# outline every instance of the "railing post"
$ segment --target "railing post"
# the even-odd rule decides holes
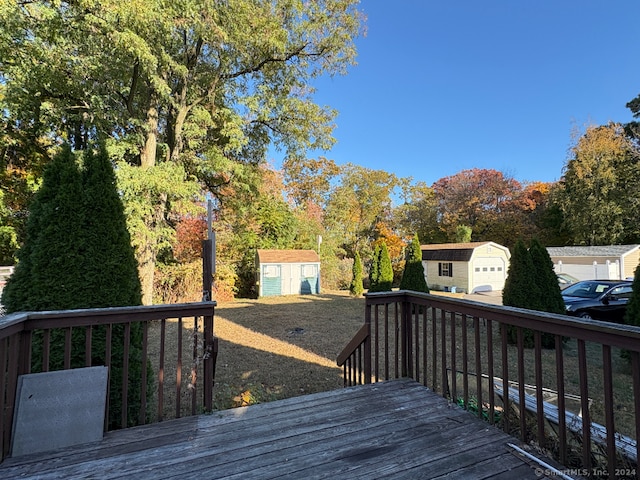
[[[372,334],[371,323],[372,319],[371,304],[366,300],[365,307],[365,323],[368,327],[368,334],[364,344],[364,383],[367,384],[371,383],[372,379],[372,345],[371,332]],[[376,366],[378,362],[378,350],[376,347]],[[378,340],[376,336],[376,342]],[[375,381],[378,381],[377,377]]]
[[[412,337],[411,330],[412,332],[411,317],[411,302],[408,301],[406,295],[402,301],[401,322],[401,338],[402,354],[401,373],[402,377],[413,377],[413,364],[412,359],[413,355],[412,348]]]
[[[213,396],[214,378],[215,364],[217,353],[217,343],[213,336],[214,322],[214,314],[204,316],[203,354],[203,369],[204,409],[207,413],[213,410]]]

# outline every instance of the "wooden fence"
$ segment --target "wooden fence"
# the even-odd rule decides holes
[[[593,478],[599,473],[610,478],[637,478],[639,451],[637,440],[640,435],[640,328],[470,301],[443,296],[404,291],[368,294],[366,300],[365,324],[338,357],[338,365],[343,366],[345,386],[403,377],[411,377],[462,407],[529,443],[534,443],[566,466],[579,468]]]
[[[103,365],[110,367],[110,376],[118,370],[118,383],[110,381],[105,419],[105,430],[124,427],[188,415],[194,415],[212,410],[217,340],[213,335],[214,309],[216,302],[42,312],[11,314],[0,318],[0,461],[10,453],[18,376],[29,373]],[[113,415],[108,415],[116,398],[118,414],[114,424]],[[131,396],[132,387],[140,390],[136,396]],[[131,405],[133,397],[137,405]]]

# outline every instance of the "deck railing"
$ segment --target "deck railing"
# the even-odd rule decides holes
[[[24,374],[102,365],[119,370],[120,382],[109,381],[105,430],[196,414],[212,410],[217,340],[213,335],[214,309],[216,302],[199,303],[24,313],[18,313],[0,317],[0,461],[10,453],[18,377]],[[112,398],[117,398],[119,415],[114,424],[109,415]],[[133,387],[140,390],[134,398],[129,391]],[[133,397],[137,405],[131,405]]]
[[[344,385],[353,385],[409,376],[454,402],[528,443],[534,443],[562,464],[593,478],[637,478],[640,453],[637,440],[640,436],[640,328],[482,303],[444,296],[404,291],[366,294],[365,324],[338,358],[338,364],[344,367]]]

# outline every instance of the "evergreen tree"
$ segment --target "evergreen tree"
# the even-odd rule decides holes
[[[538,305],[539,293],[534,274],[535,270],[531,256],[526,246],[522,240],[518,239],[515,244],[513,252],[510,259],[508,274],[503,291],[503,305],[531,309],[536,309]],[[517,339],[517,328],[512,326],[507,326],[507,338],[510,343],[515,343]],[[529,348],[533,346],[533,337],[531,331],[525,329],[524,334],[525,347]]]
[[[422,253],[417,232],[408,247],[406,253],[405,265],[400,285],[400,290],[411,290],[413,291],[429,293],[429,288],[424,273],[424,269],[422,261]]]
[[[2,300],[6,312],[56,310],[87,306],[80,300],[87,297],[86,281],[83,270],[87,262],[83,261],[83,244],[75,239],[81,235],[84,227],[82,218],[83,212],[82,204],[83,192],[81,175],[72,152],[69,147],[64,147],[43,172],[43,183],[32,203],[26,229],[26,237],[24,245],[18,252],[18,262],[3,291]]]
[[[565,305],[561,293],[557,277],[554,270],[552,261],[546,248],[537,239],[533,239],[530,244],[529,252],[534,268],[534,282],[537,287],[536,291],[538,298],[532,301],[530,308],[549,313],[562,314],[566,313]],[[542,334],[542,344],[543,348],[554,348],[555,344],[555,337],[551,334]]]
[[[358,252],[356,252],[352,269],[352,280],[350,286],[350,291],[351,295],[358,297],[362,295],[364,291],[362,278],[363,276],[363,269],[361,260],[360,256]]]
[[[375,247],[369,271],[369,285],[368,292],[374,292],[379,291],[379,273],[380,267],[381,245],[377,244]]]
[[[137,305],[141,305],[141,290],[136,261],[126,226],[123,208],[117,191],[114,173],[104,148],[97,155],[87,150],[81,172],[71,149],[66,146],[45,169],[42,186],[36,195],[30,210],[25,244],[18,254],[20,259],[4,290],[2,299],[8,312],[57,310]],[[132,324],[130,338],[128,416],[130,426],[137,421],[140,405],[142,354],[142,325]],[[110,428],[120,427],[121,407],[120,395],[122,380],[124,333],[124,325],[113,327],[110,378]],[[106,327],[94,327],[92,331],[92,365],[106,364],[105,351]],[[72,330],[72,368],[85,366],[85,334],[82,328]],[[64,331],[54,330],[51,334],[52,349],[49,368],[53,370],[63,368],[63,355]],[[41,336],[36,332],[33,344],[33,372],[40,371],[42,347]]]
[[[392,290],[393,278],[393,270],[389,253],[386,243],[382,242],[380,251],[378,287],[378,291],[384,292]]]
[[[640,326],[640,263],[635,270],[632,286],[632,294],[627,305],[624,319],[624,323],[628,325]],[[628,350],[621,350],[621,357],[623,358],[630,359],[630,355]]]

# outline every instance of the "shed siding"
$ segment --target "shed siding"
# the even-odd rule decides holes
[[[261,268],[262,273],[261,276],[261,296],[276,296],[282,294],[282,277],[280,265],[262,265]]]

